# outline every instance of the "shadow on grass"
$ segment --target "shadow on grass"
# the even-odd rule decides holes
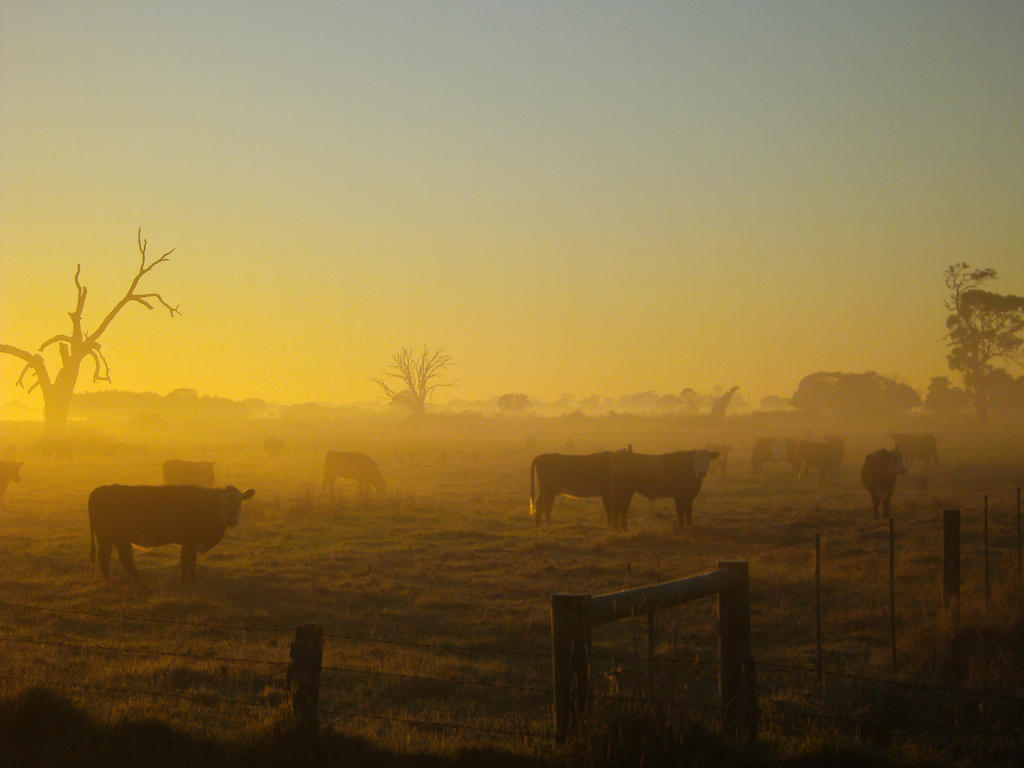
[[[465,749],[453,756],[387,752],[363,739],[325,732],[313,743],[297,739],[289,729],[287,716],[271,717],[271,722],[249,731],[240,728],[238,742],[223,742],[178,731],[158,720],[126,720],[110,725],[99,722],[65,697],[47,688],[33,687],[0,701],[0,763],[6,768],[48,768],[106,766],[152,768],[191,766],[198,768],[236,766],[363,766],[367,767],[430,766],[440,768],[483,766],[490,768],[546,768],[553,763],[494,749],[482,748]]]

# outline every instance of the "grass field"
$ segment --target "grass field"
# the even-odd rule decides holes
[[[1017,568],[1016,487],[1024,478],[1024,429],[1004,424],[986,430],[915,423],[843,425],[738,417],[715,427],[700,419],[436,417],[421,425],[373,419],[328,423],[271,421],[189,425],[143,434],[109,425],[102,431],[79,427],[64,450],[43,452],[36,423],[0,423],[0,446],[12,445],[23,465],[21,482],[9,485],[0,533],[0,764],[217,764],[314,760],[327,764],[764,764],[1019,764],[1024,757],[1024,620]],[[559,743],[551,739],[550,594],[560,592],[599,593],[689,576],[712,569],[719,560],[748,560],[752,595],[752,649],[758,663],[761,742],[749,747],[718,734],[715,602],[708,599],[668,611],[656,620],[654,669],[648,669],[647,617],[595,628],[592,674],[597,700],[584,730]],[[114,558],[110,585],[91,573],[86,499],[92,488],[105,483],[157,483],[164,458],[214,460],[218,483],[257,489],[235,529],[199,560],[197,584],[180,584],[177,546],[135,551],[143,585],[134,586]],[[701,446],[708,440],[733,446],[727,477],[710,476],[694,506],[694,527],[675,533],[672,502],[634,499],[628,533],[608,530],[599,500],[557,500],[551,526],[536,529],[528,512],[531,455],[571,445],[574,453],[625,447],[648,453]],[[941,464],[925,478],[920,466],[899,481],[894,502],[897,669],[893,669],[889,629],[888,525],[874,519],[858,471],[867,451],[891,445],[888,430],[936,432]],[[289,741],[284,675],[295,627],[321,623],[326,633],[320,704],[324,735],[313,759]],[[746,459],[757,436],[817,436],[840,433],[846,440],[846,459],[839,484],[793,478],[781,464],[753,477]],[[389,487],[368,509],[343,482],[334,505],[320,495],[323,455],[328,448],[363,451],[376,458]],[[941,510],[963,507],[962,617],[955,628],[940,616]],[[814,540],[821,533],[825,690],[819,691],[816,677]],[[990,494],[990,597],[986,611],[981,502]],[[284,440],[284,451],[272,459],[260,448],[268,435]]]

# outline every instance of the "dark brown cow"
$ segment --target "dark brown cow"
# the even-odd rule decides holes
[[[825,483],[830,477],[834,483],[839,481],[839,472],[844,452],[844,442],[838,438],[826,438],[825,442],[818,442],[801,440],[796,443],[796,452],[800,465],[799,474],[804,477],[811,468],[817,472],[819,482]]]
[[[90,495],[88,502],[91,541],[90,558],[94,564],[98,548],[100,567],[105,580],[109,580],[109,562],[112,550],[116,546],[121,563],[136,583],[139,579],[133,560],[132,545],[151,547],[172,544],[181,544],[181,577],[184,582],[194,581],[197,553],[207,551],[221,541],[227,528],[238,524],[241,502],[252,497],[256,491],[250,489],[243,492],[232,486],[213,489],[182,485],[172,486],[132,486],[109,485],[96,488]]]
[[[365,504],[368,501],[371,487],[376,489],[380,494],[386,490],[386,483],[373,459],[363,453],[334,451],[328,451],[325,457],[323,491],[329,491],[332,501],[334,497],[334,485],[337,478],[352,479],[357,481],[359,494]]]
[[[674,498],[677,515],[677,526],[681,528],[692,524],[692,504],[700,490],[703,478],[707,475],[712,460],[718,457],[718,452],[705,450],[691,450],[652,455],[624,452],[617,454],[613,467],[615,475],[615,497],[617,516],[615,524],[624,531],[628,527],[627,516],[632,497],[636,492],[649,499]]]
[[[10,481],[20,482],[20,469],[24,462],[0,461],[0,512],[4,509],[3,499],[7,486]]]
[[[896,448],[900,450],[907,464],[916,460],[924,460],[926,471],[932,461],[937,468],[938,463],[937,456],[937,442],[934,434],[914,434],[892,433]]]
[[[542,521],[551,522],[551,510],[556,496],[563,494],[578,498],[601,497],[609,523],[613,528],[617,517],[614,500],[613,461],[618,452],[605,451],[593,454],[575,455],[552,453],[538,455],[531,462],[530,510],[538,527]]]
[[[906,473],[907,469],[899,447],[892,450],[879,449],[867,455],[865,459],[861,474],[862,482],[871,495],[875,518],[879,519],[879,508],[881,504],[886,518],[891,517],[890,504],[896,481],[899,475]]]
[[[213,462],[177,460],[172,459],[164,462],[163,467],[163,485],[190,485],[202,487],[214,487],[215,479],[213,467]]]
[[[751,456],[751,462],[753,473],[758,474],[766,463],[775,462],[786,462],[790,464],[793,474],[797,474],[799,467],[799,460],[796,453],[796,441],[792,438],[777,439],[773,438],[759,438],[755,443]]]

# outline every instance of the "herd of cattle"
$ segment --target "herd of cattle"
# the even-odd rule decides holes
[[[126,573],[138,581],[131,546],[151,547],[174,544],[181,545],[181,580],[194,581],[197,553],[208,551],[222,539],[228,527],[238,524],[241,503],[255,495],[254,489],[242,491],[232,485],[216,489],[213,462],[169,460],[163,464],[163,486],[98,486],[89,496],[90,560],[99,562],[104,579],[109,579],[109,560],[115,547]],[[649,499],[674,498],[678,527],[691,526],[693,503],[716,459],[724,476],[729,447],[709,444],[704,449],[645,455],[628,448],[585,455],[548,453],[536,456],[530,464],[530,509],[536,525],[550,521],[553,502],[558,495],[601,498],[609,527],[626,530],[631,499],[638,493]],[[935,436],[894,434],[895,448],[877,450],[865,456],[860,479],[870,493],[876,519],[881,509],[888,518],[895,482],[913,459],[938,464]],[[814,469],[820,482],[837,481],[846,446],[842,438],[831,437],[821,441],[764,438],[756,441],[750,459],[755,475],[770,462],[786,462],[795,476],[803,476]],[[383,494],[387,484],[373,459],[361,453],[330,451],[325,455],[323,492],[333,494],[337,478],[354,480],[365,503],[372,489]],[[0,510],[9,481],[20,481],[21,462],[0,461]]]

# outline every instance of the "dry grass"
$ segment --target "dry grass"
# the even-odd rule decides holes
[[[620,419],[439,419],[424,427],[366,422],[188,425],[181,434],[78,436],[65,451],[41,453],[33,425],[3,424],[4,442],[17,446],[24,480],[9,487],[0,529],[0,601],[59,610],[41,611],[1,605],[0,734],[26,734],[24,722],[52,716],[101,752],[31,753],[37,764],[61,764],[60,754],[79,754],[82,764],[111,764],[116,742],[180,758],[167,764],[278,761],[289,748],[282,678],[293,628],[308,621],[323,624],[327,631],[321,701],[327,743],[370,764],[410,761],[443,764],[678,764],[686,751],[702,764],[931,763],[1011,762],[1024,756],[1019,727],[1024,681],[1020,592],[1015,590],[1016,542],[1011,493],[1023,477],[1024,437],[1007,426],[979,433],[938,429],[942,464],[924,488],[919,468],[899,484],[895,501],[898,673],[891,669],[888,627],[888,528],[873,519],[857,474],[866,451],[889,444],[888,429],[920,425],[761,424],[740,418],[714,429],[698,421]],[[601,592],[692,575],[737,558],[751,562],[753,652],[758,657],[764,739],[756,750],[724,739],[716,729],[716,633],[712,600],[684,606],[658,618],[656,687],[648,688],[646,618],[596,628],[593,679],[601,696],[585,734],[560,745],[550,741],[549,596],[555,592]],[[90,574],[86,497],[102,483],[158,483],[164,458],[214,459],[218,483],[258,489],[236,529],[198,562],[198,583],[184,587],[178,582],[177,547],[136,551],[143,584],[135,588],[115,562],[110,586]],[[674,511],[669,501],[634,500],[629,533],[610,532],[597,500],[557,500],[551,528],[535,529],[528,513],[530,455],[557,448],[568,437],[578,452],[625,446],[651,452],[720,442],[733,445],[729,478],[710,478],[696,504],[693,529],[673,534]],[[754,478],[744,460],[758,435],[844,434],[848,458],[838,485],[795,480],[780,468]],[[319,495],[323,456],[326,448],[363,450],[376,458],[389,487],[370,509],[361,507],[354,486],[332,505]],[[814,667],[815,649],[813,554],[815,533],[822,533],[825,667],[872,678],[897,678],[1019,697],[1017,702],[883,685],[830,675],[820,696],[814,673],[785,667]],[[942,506],[964,506],[963,621],[955,633],[938,616]],[[985,492],[993,495],[990,531],[993,610],[984,611],[980,503]],[[261,446],[269,433],[284,439],[285,450],[271,459]],[[1016,728],[1016,739],[978,734]],[[660,704],[623,702],[653,696]]]

